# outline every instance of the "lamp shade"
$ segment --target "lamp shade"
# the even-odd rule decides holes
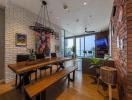
[[[108,84],[114,85],[115,83],[116,85],[117,79],[117,69],[111,67],[105,66],[104,66],[100,68],[100,76],[101,80]]]

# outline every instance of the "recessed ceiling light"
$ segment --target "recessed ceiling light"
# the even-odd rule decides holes
[[[83,2],[84,7],[86,4],[87,6],[87,2]]]

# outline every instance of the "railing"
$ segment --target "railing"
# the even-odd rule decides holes
[[[94,51],[90,51],[91,53],[88,53],[89,52],[89,51],[88,49],[87,51],[86,49],[87,53],[85,53],[84,54],[84,50],[77,50],[76,52],[76,56],[81,57],[95,57],[95,51],[93,50]],[[71,49],[67,49],[65,50],[61,50],[61,53],[64,54],[65,52],[65,56],[72,56],[73,55],[73,51]]]

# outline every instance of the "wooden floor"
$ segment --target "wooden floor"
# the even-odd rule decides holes
[[[75,81],[74,83],[70,83],[70,84],[68,87],[67,80],[66,78],[62,80],[56,84],[52,86],[48,89],[47,89],[46,93],[47,92],[46,96],[47,100],[108,100],[107,97],[102,96],[104,95],[106,96],[108,95],[108,91],[103,91],[101,87],[101,85],[99,89],[100,92],[97,91],[97,86],[96,84],[92,84],[93,80],[93,79],[88,76],[88,74],[82,74],[82,71],[80,70],[75,72],[77,73],[76,74]],[[9,83],[11,84],[0,84],[0,100],[24,100],[24,98],[23,91],[17,90],[14,88],[14,82]],[[113,97],[117,100],[119,100],[118,97],[117,89],[115,89],[117,88],[113,89]],[[45,76],[47,75],[46,73]]]

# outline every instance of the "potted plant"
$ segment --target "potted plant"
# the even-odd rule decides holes
[[[36,54],[34,50],[35,49],[28,49],[29,53],[29,60],[36,60]]]
[[[75,58],[76,58],[76,53],[75,55],[76,49],[74,45],[71,49],[71,50],[73,53],[72,57]]]
[[[95,58],[90,58],[89,61],[90,65],[89,69],[93,69],[94,68],[95,69],[95,73],[96,79],[99,77],[101,64],[99,59]]]

